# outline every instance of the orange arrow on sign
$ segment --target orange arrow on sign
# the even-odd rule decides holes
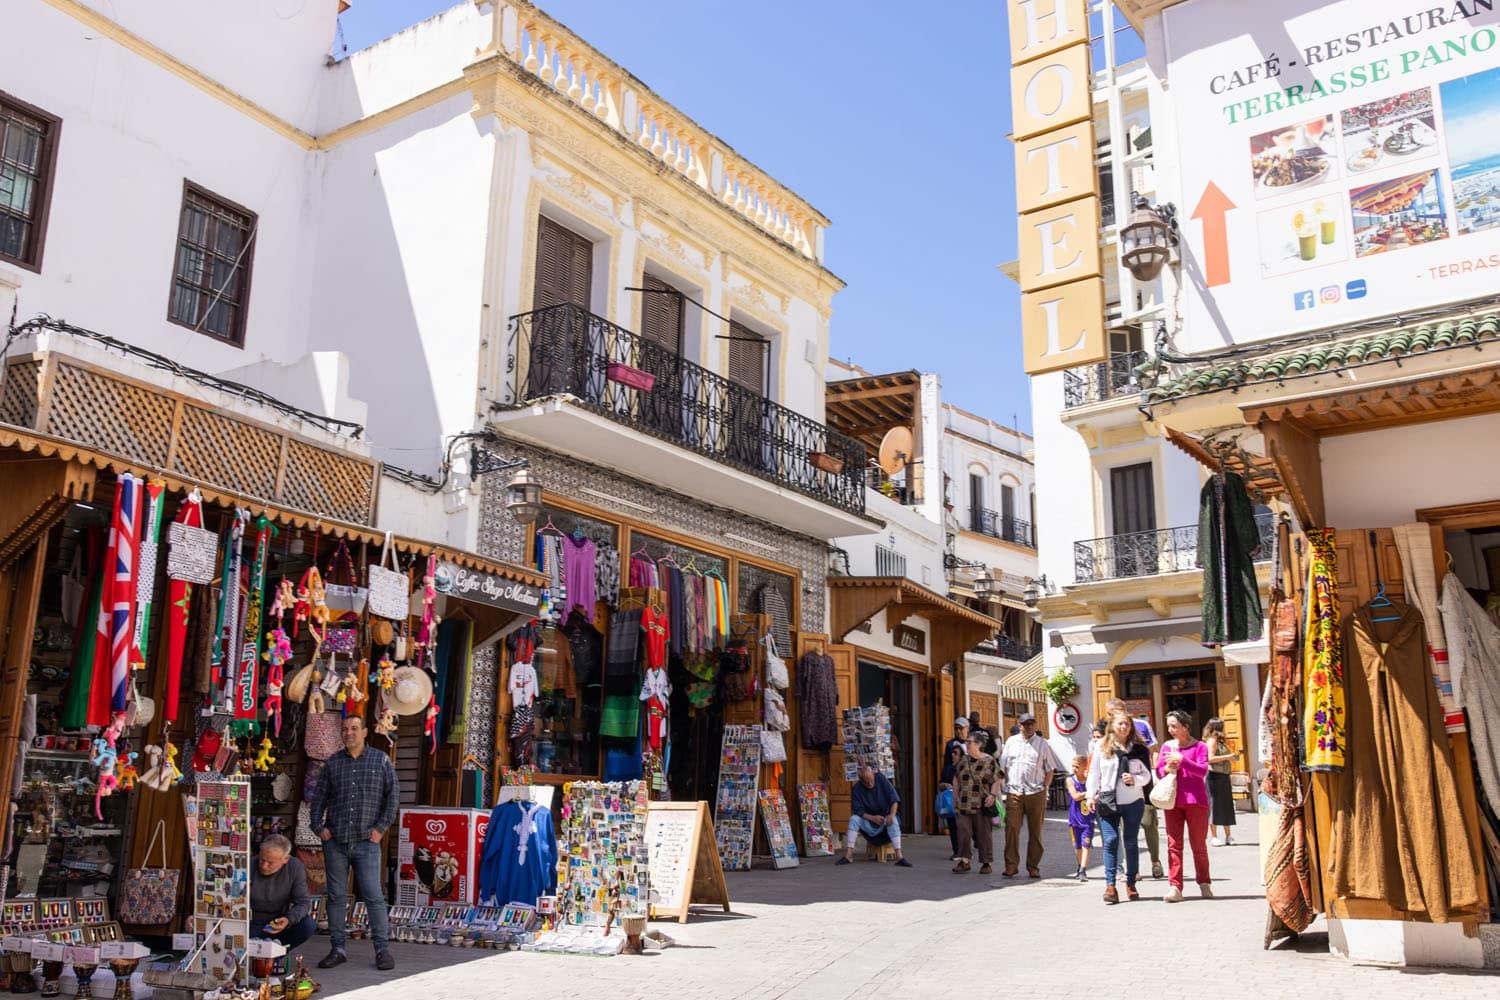
[[[1236,205],[1210,180],[1190,218],[1202,221],[1205,285],[1211,287],[1226,284],[1231,280],[1226,215]]]

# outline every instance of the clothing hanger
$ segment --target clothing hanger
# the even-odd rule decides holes
[[[644,541],[637,549],[631,552],[631,558],[633,559],[638,557],[646,561],[653,561],[651,555],[647,550]]]
[[[550,533],[560,536],[565,537],[563,532],[555,526],[552,519],[549,515],[545,525],[537,530],[537,534]]]
[[[691,554],[687,565],[682,568],[684,572],[701,572],[697,569],[696,562],[696,554]]]
[[[1367,609],[1396,607],[1386,594],[1386,585],[1380,575],[1378,557],[1379,553],[1377,544],[1376,533],[1372,530],[1367,534],[1372,553],[1376,556],[1375,571],[1377,587],[1377,594],[1367,605]],[[1402,616],[1398,615],[1372,616],[1371,621],[1377,623],[1399,621]]]

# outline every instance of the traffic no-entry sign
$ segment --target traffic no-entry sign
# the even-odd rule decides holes
[[[1081,723],[1082,716],[1080,710],[1071,701],[1057,705],[1053,712],[1053,724],[1058,733],[1062,735],[1070,735],[1077,731]]]

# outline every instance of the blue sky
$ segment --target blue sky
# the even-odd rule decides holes
[[[1016,288],[995,266],[1015,257],[1014,182],[1009,142],[1009,53],[1003,0],[946,0],[941,16],[923,17],[921,9],[884,2],[762,0],[732,8],[699,0],[540,0],[544,9],[830,217],[825,263],[848,284],[834,299],[831,353],[878,371],[918,369],[940,373],[946,401],[1029,431],[1028,380],[1021,371]],[[353,52],[453,4],[453,0],[357,0],[341,19],[345,42]]]

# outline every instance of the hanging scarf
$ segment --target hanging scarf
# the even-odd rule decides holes
[[[1311,528],[1305,532],[1310,547],[1307,582],[1303,656],[1305,754],[1307,770],[1340,773],[1345,765],[1346,734],[1344,676],[1340,634],[1337,577],[1336,530],[1329,528]]]
[[[142,651],[149,645],[150,625],[153,606],[162,515],[162,497],[164,485],[160,480],[148,482],[145,488],[143,525],[144,532],[139,551],[139,566],[136,592],[137,608],[132,641],[131,664],[136,670],[145,669],[145,657]]]
[[[97,625],[100,615],[104,578],[103,561],[106,538],[103,529],[91,528],[87,536],[87,579],[91,581],[85,613],[80,615],[75,640],[76,650],[71,681],[61,719],[63,729],[79,729],[88,724],[88,711],[98,636]]]
[[[218,616],[214,634],[211,662],[214,669],[215,701],[232,712],[235,657],[233,653],[238,635],[238,620],[243,538],[250,516],[248,511],[237,508],[231,524],[221,575]]]
[[[175,721],[178,715],[181,678],[193,589],[193,583],[174,579],[169,581],[166,615],[167,641],[167,682],[164,707],[164,720],[169,723]],[[202,527],[201,495],[193,489],[181,505],[174,519],[175,523],[198,528]]]
[[[239,666],[235,681],[234,715],[236,732],[247,733],[253,730],[257,714],[257,671],[260,655],[262,636],[261,624],[263,597],[267,572],[267,557],[269,542],[278,531],[263,514],[256,521],[257,534],[250,578],[249,595],[245,618]]]

